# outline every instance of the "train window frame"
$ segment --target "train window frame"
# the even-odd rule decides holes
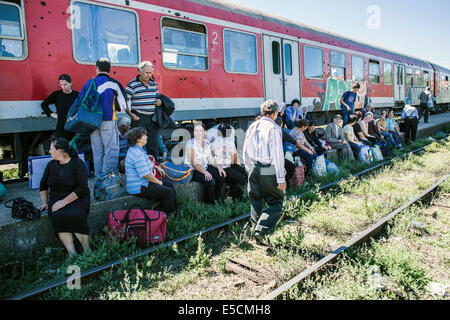
[[[273,40],[271,45],[272,51],[272,71],[274,75],[281,75],[282,70],[281,57],[281,43],[275,40]],[[278,70],[276,73],[275,66],[275,62],[274,49],[274,45],[275,43],[278,47],[277,48],[277,70]]]
[[[369,83],[374,84],[380,84],[381,77],[380,76],[380,72],[381,70],[380,65],[380,61],[372,59],[369,59],[368,63],[368,67]],[[378,74],[371,73],[370,67],[371,63],[373,64],[377,64],[378,66]],[[379,81],[375,82],[371,80],[371,76],[375,76],[378,77],[378,80]]]
[[[331,50],[330,53],[330,75],[333,68],[336,68],[343,69],[344,81],[348,80],[347,79],[346,70],[347,72],[347,57],[345,53],[339,51],[333,50]],[[340,66],[332,64],[332,60],[331,56],[334,54],[338,54],[344,56],[345,62],[344,61],[344,66],[340,65]]]
[[[0,60],[13,61],[22,61],[28,58],[28,46],[26,26],[25,11],[24,4],[24,0],[20,0],[20,5],[14,2],[2,1],[0,0],[0,4],[8,5],[17,7],[19,10],[19,14],[21,30],[21,37],[7,36],[0,36],[1,39],[10,40],[22,41],[22,47],[23,55],[20,57],[8,57],[0,56]]]
[[[160,19],[160,27],[161,49],[161,63],[164,69],[169,70],[180,70],[200,72],[208,72],[210,68],[209,42],[209,33],[207,25],[203,23],[195,21],[182,19],[164,15]],[[165,66],[163,58],[164,54],[164,30],[166,28],[178,30],[182,30],[188,32],[199,34],[201,34],[205,36],[206,51],[206,55],[191,55],[194,56],[201,56],[206,58],[206,62],[207,68],[205,69],[180,68],[176,67],[169,67]],[[205,28],[205,33],[187,30],[187,29],[171,27],[163,26],[163,21],[164,19],[180,21],[189,24],[193,24],[201,26]]]
[[[294,75],[293,74],[293,68],[292,51],[292,47],[291,43],[283,43],[283,54],[284,60],[283,58],[284,66],[284,71],[285,75],[290,76]],[[289,47],[289,60],[287,59],[286,54],[288,51],[286,48],[288,45]],[[289,64],[287,64],[287,61],[289,61]],[[288,74],[288,70],[290,71]],[[289,69],[288,67],[289,65]]]
[[[422,71],[423,70],[418,69],[414,69],[414,74],[413,72],[414,78],[414,85],[417,86],[423,86]],[[417,80],[420,80],[420,84],[417,83]]]
[[[365,76],[365,61],[364,57],[357,55],[352,55],[352,65],[351,76],[352,82],[364,82]],[[362,79],[358,80],[355,80],[354,78],[354,74],[353,69],[354,71],[353,63],[353,59],[356,58],[363,60],[362,61]]]
[[[423,69],[422,76],[423,74],[422,81],[423,86],[428,87],[430,86],[430,71],[424,70]],[[425,82],[425,73],[427,75],[427,79]]]
[[[393,66],[392,62],[383,61],[383,84],[386,85],[393,85],[393,76],[394,78],[393,71]],[[386,66],[389,65],[391,69],[390,68],[390,73],[391,79],[390,83],[388,82],[386,82],[386,73],[385,66]]]
[[[232,29],[230,28],[224,28],[222,32],[223,51],[224,67],[225,72],[231,74],[239,74],[256,75],[259,73],[258,46],[258,40],[256,35],[252,33],[239,30]],[[246,34],[253,36],[255,40],[255,47],[256,67],[256,72],[254,73],[241,72],[231,71],[227,69],[225,53],[225,32],[228,31],[239,33]]]
[[[70,7],[71,7],[77,3],[82,3],[95,6],[104,7],[121,11],[133,13],[136,19],[136,39],[138,60],[136,64],[131,64],[115,63],[111,62],[111,66],[124,67],[130,67],[134,68],[138,66],[141,62],[141,54],[140,31],[140,26],[139,15],[135,10],[114,5],[105,4],[86,0],[71,0]],[[72,53],[73,57],[77,64],[84,65],[96,65],[96,61],[93,62],[89,61],[82,61],[77,58],[76,52],[75,39],[75,35],[74,28],[71,28],[72,38]]]
[[[405,73],[405,85],[410,87],[414,86],[414,72],[412,68],[406,68]],[[409,79],[411,80],[409,85],[408,83],[408,77],[410,77]]]
[[[305,79],[322,80],[323,80],[325,76],[324,67],[324,55],[323,48],[317,47],[316,46],[304,45],[303,48],[303,72]],[[306,48],[308,48],[317,49],[321,51],[322,59],[321,67],[322,69],[322,77],[309,77],[306,73],[305,60]]]

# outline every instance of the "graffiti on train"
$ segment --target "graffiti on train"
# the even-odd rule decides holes
[[[351,90],[353,83],[351,80],[346,80],[348,81],[331,77],[327,79],[326,87],[324,82],[316,82],[312,85],[319,90],[317,93],[319,99],[314,98],[313,103],[314,107],[314,111],[321,111],[340,110],[340,100],[344,92]],[[367,85],[364,81],[364,84],[360,83],[361,87],[357,93],[357,99],[355,103],[355,110],[363,107],[367,92]]]
[[[419,97],[421,93],[421,92],[425,90],[425,87],[423,86],[420,86],[416,87],[410,87],[409,89],[407,98],[405,99],[405,103],[407,104],[414,105],[418,105],[420,104]]]
[[[439,90],[436,99],[436,103],[440,104],[445,103],[450,103],[450,82],[442,82],[439,88]]]

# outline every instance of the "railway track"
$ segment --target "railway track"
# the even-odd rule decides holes
[[[224,222],[178,238],[144,250],[138,253],[109,262],[82,272],[80,273],[79,278],[74,279],[73,276],[64,278],[36,288],[10,298],[8,300],[19,300],[39,297],[50,290],[66,284],[75,280],[79,280],[81,281],[98,275],[110,269],[127,261],[135,260],[135,259],[146,256],[157,251],[185,241],[206,233],[218,230],[232,224],[249,218],[251,213],[247,213]],[[379,169],[389,165],[395,158],[405,158],[412,154],[418,153],[425,149],[426,146],[414,150],[400,156],[380,163],[372,167],[351,175],[347,177],[320,187],[319,191],[327,190],[337,186],[342,182],[356,177],[357,178],[373,173]],[[289,198],[299,198],[312,191],[308,191],[297,195],[292,196]],[[447,136],[437,142],[440,142],[448,138]]]
[[[262,300],[271,300],[279,298],[306,279],[316,274],[335,261],[340,254],[378,235],[387,224],[397,215],[414,204],[424,200],[429,203],[430,203],[433,196],[441,184],[445,182],[450,175],[447,174],[439,180],[439,181],[419,195],[412,199],[377,222],[341,246],[337,249],[314,264],[262,298]]]

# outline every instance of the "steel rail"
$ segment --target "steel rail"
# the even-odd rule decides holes
[[[426,197],[431,193],[437,190],[440,185],[448,179],[449,174],[447,174],[421,194],[412,199],[380,220],[376,223],[347,242],[334,251],[323,258],[290,280],[285,283],[262,298],[262,300],[272,300],[277,298],[300,282],[314,274],[323,268],[323,267],[332,262],[342,253],[350,248],[355,246],[380,233],[382,229],[386,226],[386,224],[398,214],[415,203]]]
[[[8,300],[20,300],[27,299],[41,295],[47,291],[73,281],[76,280],[80,280],[90,277],[107,270],[126,261],[132,260],[144,256],[161,249],[188,240],[201,234],[204,234],[221,228],[236,222],[249,218],[252,214],[248,213],[215,225],[161,244],[144,250],[136,254],[114,260],[104,264],[82,272],[78,278],[70,276],[33,289],[21,294],[8,298]],[[411,154],[419,152],[424,149],[427,145],[417,149],[393,158],[349,176],[347,177],[320,187],[317,191],[322,191],[330,188],[340,183],[340,182],[348,180],[354,177],[359,177],[375,170],[390,163],[397,158],[404,158]],[[289,199],[302,197],[313,190],[301,193],[302,194],[290,196]],[[448,135],[446,137],[439,140],[436,142],[441,142],[447,139]]]

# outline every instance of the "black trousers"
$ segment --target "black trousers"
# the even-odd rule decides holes
[[[429,115],[429,111],[427,105],[428,104],[421,103],[419,107],[419,121],[423,113],[424,115],[424,122],[428,122]]]
[[[283,192],[279,190],[274,167],[261,165],[257,164],[250,169],[248,187],[248,191],[251,208],[251,221],[256,224],[255,231],[266,233],[271,231],[281,217],[281,214],[283,202]],[[263,200],[269,206],[263,209]]]
[[[162,178],[163,185],[158,184],[149,182],[148,187],[142,186],[141,189],[141,193],[136,196],[152,200],[159,200],[161,204],[162,210],[167,214],[172,212],[176,210],[177,206],[176,201],[176,194],[174,185],[166,178]]]
[[[247,176],[246,172],[245,167],[234,164],[229,167],[224,169],[226,175],[225,182],[230,183],[230,193],[229,193],[232,198],[241,199],[242,197],[242,188],[247,182]]]
[[[206,170],[211,174],[213,178],[211,180],[207,181],[204,174],[196,170],[193,171],[193,175],[192,180],[201,183],[205,187],[204,194],[204,202],[211,204],[214,204],[214,200],[218,201],[221,197],[224,183],[225,179],[223,176],[220,176],[218,169],[212,166],[208,165]]]
[[[411,143],[409,142],[414,142],[416,138],[417,131],[419,120],[415,117],[410,117],[412,118],[407,117],[406,119],[405,117],[405,140],[406,144]]]
[[[147,143],[144,147],[149,155],[151,155],[155,157],[159,156],[159,129],[156,125],[152,120],[153,115],[147,115],[139,113],[135,111],[131,112],[141,118],[137,121],[132,121],[132,126],[133,128],[137,127],[141,127],[147,130],[147,135],[148,139]]]

